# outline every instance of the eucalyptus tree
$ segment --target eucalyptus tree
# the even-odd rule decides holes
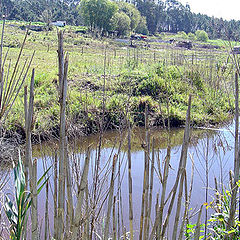
[[[110,30],[111,28],[111,20],[115,13],[117,12],[118,8],[116,3],[109,0],[82,0],[79,6],[80,12],[82,14],[85,24],[89,26],[91,31],[99,31],[102,35],[102,33]]]

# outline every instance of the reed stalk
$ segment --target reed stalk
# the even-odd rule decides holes
[[[140,225],[140,229],[139,240],[141,240],[144,236],[145,238],[147,221],[148,202],[148,198],[149,180],[149,142],[148,115],[148,106],[146,103],[145,108],[145,142],[143,143],[144,153],[144,173],[143,184],[142,201],[141,212]]]
[[[205,172],[206,182],[205,199],[206,204],[208,201],[208,196],[209,180],[209,137],[207,134],[207,144],[206,148],[205,163]],[[204,237],[206,240],[207,230],[208,214],[208,210],[206,207],[205,214],[205,224],[204,233]]]
[[[234,159],[234,181],[231,199],[230,210],[229,217],[227,225],[227,229],[229,230],[234,226],[234,222],[236,210],[236,202],[237,194],[238,190],[237,183],[239,179],[240,160],[239,133],[239,82],[238,84],[239,78],[239,74],[236,70],[235,77],[235,149],[234,154],[235,152]]]
[[[117,240],[116,229],[116,196],[114,196],[113,205],[113,211],[112,216],[113,214],[113,220],[112,218],[113,222],[112,225],[113,223],[113,240]]]
[[[164,223],[161,234],[161,238],[163,238],[165,234],[167,226],[168,226],[169,218],[171,214],[175,198],[177,191],[178,185],[180,180],[182,187],[183,181],[183,172],[185,171],[187,159],[187,154],[190,137],[190,123],[191,103],[192,97],[193,96],[189,95],[188,106],[188,108],[186,116],[186,123],[185,127],[183,143],[182,148],[179,165],[178,171],[175,183],[171,192],[172,193],[172,197]],[[180,213],[176,213],[177,219],[176,217],[175,225],[177,222],[178,224],[178,214]],[[180,198],[182,193],[180,192],[179,198]],[[181,180],[179,179],[180,177],[181,179]],[[177,226],[174,227],[177,228]]]
[[[86,217],[84,229],[84,236],[86,240],[90,240],[89,235],[89,227],[90,221],[89,223],[90,218],[89,203],[89,194],[88,187],[86,187],[85,190],[85,197],[86,213]],[[87,184],[88,186],[88,183]]]
[[[168,209],[166,218],[165,218],[161,233],[159,234],[159,230],[156,237],[160,239],[163,239],[165,235],[167,227],[168,227],[169,219],[170,216],[172,211],[176,195],[179,182],[183,172],[185,171],[187,159],[187,154],[190,136],[190,119],[191,105],[191,101],[192,97],[193,96],[189,95],[188,106],[188,108],[186,116],[186,121],[182,149],[180,158],[178,170],[175,182],[173,187],[169,195],[170,196],[171,195],[172,196]],[[158,225],[159,223],[158,219],[159,221],[160,210],[158,216],[155,220],[155,222],[151,232],[150,239],[153,239]]]
[[[128,120],[128,188],[129,196],[128,194],[129,206],[129,214],[130,232],[130,240],[133,240],[133,210],[132,193],[132,177],[131,173],[132,169],[131,153],[131,130],[130,123]]]
[[[35,159],[32,164],[30,161],[30,172],[29,170],[30,176],[30,188],[32,195],[31,211],[32,235],[31,239],[34,240],[38,240],[39,238],[39,233],[38,214],[38,208],[37,189],[37,159]]]
[[[194,175],[194,168],[195,168],[194,164],[194,160],[191,154],[190,155],[190,156],[192,164],[191,175],[191,179],[189,189],[188,195],[187,192],[187,175],[185,170],[185,206],[184,215],[181,228],[180,230],[179,237],[178,239],[181,240],[183,235],[185,223],[188,224],[189,224],[189,210],[190,202],[192,194],[193,185]]]
[[[151,164],[150,179],[149,192],[148,209],[148,214],[147,218],[148,218],[146,229],[146,239],[150,238],[149,237],[149,231],[151,219],[152,202],[152,197],[153,185],[154,169],[155,155],[155,151],[154,149],[155,145],[155,141],[153,137],[152,142],[152,155]]]
[[[115,154],[113,158],[112,168],[112,172],[110,184],[108,198],[107,214],[106,215],[104,231],[104,238],[102,239],[107,240],[108,238],[109,232],[109,228],[110,218],[112,210],[113,200],[114,185],[115,171],[116,165],[116,161],[118,157],[116,154]]]
[[[57,152],[55,152],[54,159],[54,197],[53,195],[54,201],[54,232],[53,236],[55,240],[57,237],[57,210],[58,202],[57,204],[58,194],[58,183],[57,185],[58,181],[58,159]]]
[[[88,147],[87,151],[84,166],[81,178],[79,187],[78,188],[77,203],[75,211],[74,219],[73,219],[72,234],[74,240],[80,239],[78,237],[79,228],[81,225],[82,212],[82,208],[84,197],[85,190],[87,187],[87,185],[88,181],[87,181],[89,169],[90,159],[90,150]]]
[[[38,218],[37,197],[37,164],[36,159],[33,163],[32,160],[32,151],[31,134],[32,126],[33,114],[34,92],[34,70],[33,68],[30,86],[29,102],[27,99],[27,87],[25,87],[24,96],[25,118],[25,130],[26,136],[25,157],[25,176],[27,180],[28,178],[28,165],[29,167],[30,191],[32,194],[31,215],[32,226],[31,224],[32,231],[32,234],[31,239],[36,240],[38,239]]]
[[[62,240],[64,236],[64,220],[65,186],[65,169],[64,169],[66,165],[65,161],[66,161],[65,157],[66,141],[65,143],[66,135],[66,108],[67,86],[67,82],[68,60],[68,54],[64,60],[63,43],[63,35],[62,31],[59,31],[58,36],[58,50],[59,72],[59,88],[60,116],[60,127],[59,150],[59,167],[58,190],[58,220],[57,235],[57,239]]]
[[[68,224],[69,228],[66,230],[69,232],[71,232],[71,228],[73,220],[74,214],[73,204],[73,200],[72,191],[73,193],[72,184],[72,177],[70,169],[69,157],[68,153],[67,144],[67,136],[65,139],[66,144],[65,147],[65,153],[66,175],[66,179],[67,197],[67,202],[68,220]]]
[[[194,236],[194,240],[199,240],[200,238],[200,234],[201,224],[201,220],[202,210],[203,206],[201,206],[198,216],[198,218],[195,230]]]

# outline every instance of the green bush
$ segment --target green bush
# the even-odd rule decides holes
[[[196,40],[196,35],[195,34],[190,32],[189,34],[188,32],[188,39],[193,41]]]
[[[196,37],[198,41],[207,42],[209,40],[208,35],[204,30],[198,30],[195,32],[196,36]]]
[[[164,91],[165,86],[164,81],[162,78],[156,76],[152,77],[149,76],[149,77],[142,80],[138,87],[137,95],[142,95],[155,96],[159,95],[160,92]]]
[[[183,39],[188,39],[188,35],[183,31],[181,31],[177,33],[177,37]]]

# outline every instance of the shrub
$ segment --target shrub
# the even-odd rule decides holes
[[[162,92],[163,91],[165,87],[164,80],[162,78],[158,77],[154,76],[156,77],[149,77],[145,79],[143,79],[139,85],[138,90],[138,94],[141,95],[158,96],[160,92]]]
[[[188,39],[188,35],[183,31],[181,31],[177,33],[177,37],[183,39]]]
[[[196,40],[196,35],[195,34],[190,32],[189,34],[188,32],[188,39],[190,40],[194,40],[192,41]]]
[[[208,39],[208,34],[203,30],[198,30],[195,32],[196,36],[196,37],[198,41],[207,42],[209,38]]]

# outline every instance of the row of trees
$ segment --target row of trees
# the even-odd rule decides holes
[[[124,1],[98,0],[10,0],[0,0],[0,13],[7,15],[7,19],[13,19],[31,21],[42,21],[47,18],[53,21],[58,20],[65,20],[70,24],[77,25],[86,24],[93,30],[97,30],[103,32],[116,31],[120,35],[124,35],[132,31],[135,32],[154,34],[160,32],[171,32],[175,33],[182,31],[187,33],[194,32],[198,30],[203,30],[207,32],[210,38],[229,38],[232,40],[240,40],[240,21],[231,20],[227,21],[220,18],[211,17],[203,14],[198,14],[192,13],[189,5],[184,5],[176,0],[159,0],[155,1],[145,0],[131,0],[127,3]]]
[[[83,17],[85,23],[89,26],[91,31],[99,31],[100,34],[110,32],[115,32],[119,35],[126,35],[130,32],[136,32],[145,34],[149,33],[146,24],[146,18],[142,16],[135,6],[133,4],[122,2],[117,3],[109,0],[82,0],[79,6],[80,13]]]

